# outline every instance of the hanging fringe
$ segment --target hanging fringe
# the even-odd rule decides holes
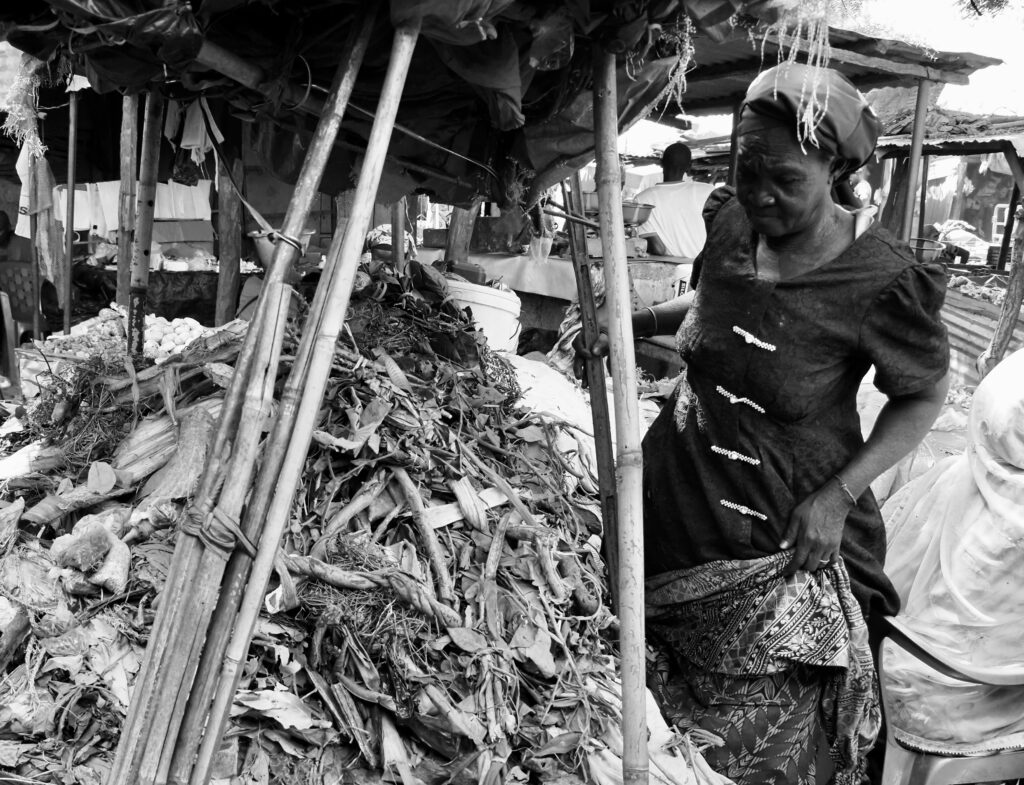
[[[44,80],[46,66],[45,62],[23,52],[17,73],[6,94],[0,107],[7,115],[1,130],[17,142],[19,147],[28,147],[29,153],[37,159],[45,154],[46,148],[39,135],[37,119],[38,91]]]
[[[860,0],[797,0],[778,9],[778,18],[764,30],[761,36],[762,61],[765,59],[765,47],[770,41],[778,46],[777,63],[795,63],[802,51],[806,51],[805,61],[810,68],[802,86],[797,122],[797,135],[802,145],[808,142],[817,147],[815,131],[827,112],[829,93],[823,70],[828,67],[831,55],[829,35],[830,20],[839,16],[854,13],[860,4]],[[818,93],[823,81],[826,87],[822,96]]]

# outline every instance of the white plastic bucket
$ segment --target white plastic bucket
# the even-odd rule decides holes
[[[521,327],[519,320],[521,305],[519,297],[513,292],[461,281],[448,279],[448,285],[451,296],[462,306],[470,308],[477,326],[485,335],[491,349],[515,353],[518,346],[518,338]]]

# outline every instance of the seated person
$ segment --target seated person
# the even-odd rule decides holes
[[[1024,470],[1024,353],[1021,349],[991,370],[976,391],[969,419],[967,447],[963,455],[948,458],[895,494],[884,506],[888,543],[886,571],[902,600],[901,621],[930,643],[926,648],[954,664],[1024,676]],[[896,705],[889,718],[900,740],[937,754],[964,754],[1024,745],[1024,687],[993,687],[964,683],[938,673],[892,643],[886,642],[886,686]]]
[[[30,239],[15,235],[8,213],[0,210],[0,263],[10,261],[18,261],[27,262],[32,260],[32,248]]]
[[[648,239],[648,252],[653,255],[695,258],[705,244],[706,230],[702,213],[707,198],[714,189],[712,185],[694,181],[688,178],[692,155],[685,144],[675,143],[666,148],[662,156],[663,182],[641,192],[636,197],[637,202],[654,206],[649,219],[639,227],[639,236]]]

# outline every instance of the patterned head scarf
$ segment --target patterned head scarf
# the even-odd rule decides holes
[[[863,165],[873,153],[881,128],[880,122],[865,98],[847,78],[835,70],[787,62],[760,73],[750,85],[740,109],[738,135],[780,126],[793,128],[801,142],[806,141],[839,160],[840,167],[837,177],[841,180]]]

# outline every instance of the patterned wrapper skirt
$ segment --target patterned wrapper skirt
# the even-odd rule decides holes
[[[790,578],[782,575],[790,554],[782,553],[755,560],[715,562],[655,577],[647,581],[647,620],[652,653],[649,663],[649,684],[669,722],[683,729],[697,727],[719,736],[725,744],[703,751],[710,766],[739,785],[814,785],[818,739],[825,735],[837,785],[858,785],[863,778],[866,754],[874,744],[880,723],[876,678],[864,620],[841,561],[812,573],[800,572]]]

